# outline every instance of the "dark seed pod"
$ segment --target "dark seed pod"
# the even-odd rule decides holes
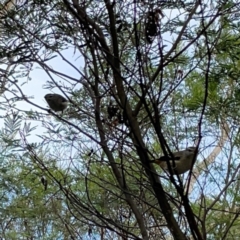
[[[128,125],[127,117],[125,112],[121,113],[119,112],[117,116],[118,122],[120,124],[125,124],[127,127]]]
[[[149,11],[147,15],[146,22],[145,33],[146,39],[150,45],[153,41],[155,36],[157,35],[158,29],[159,13],[163,18],[163,15],[161,11],[157,9],[156,10],[152,11],[154,10]]]
[[[113,117],[117,116],[118,110],[119,112],[119,108],[116,106],[114,106],[110,103],[108,107],[107,106],[108,118],[110,121]]]
[[[45,192],[47,189],[47,185],[48,185],[47,181],[43,176],[41,179],[41,183],[43,184]]]
[[[94,150],[92,148],[91,150],[87,155],[87,156],[91,156]]]
[[[148,14],[146,21],[146,26],[145,31],[146,39],[150,45],[153,41],[153,38],[156,36],[157,32],[157,25],[155,21],[155,13],[153,11],[149,11]]]

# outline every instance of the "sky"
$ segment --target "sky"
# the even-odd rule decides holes
[[[48,108],[48,104],[46,102],[44,98],[45,94],[50,93],[62,93],[56,88],[51,91],[43,88],[44,85],[49,78],[49,77],[44,71],[39,69],[36,69],[31,72],[30,77],[33,79],[21,87],[22,91],[28,96],[33,96],[34,98],[30,100],[44,108]],[[72,68],[59,57],[50,60],[49,64],[52,68],[58,71],[62,72],[75,78],[80,79],[80,75]],[[80,68],[84,66],[83,58],[75,59],[80,56],[74,56],[73,49],[63,50],[62,54],[66,58],[77,67]],[[37,142],[41,140],[35,135],[41,135],[46,129],[42,127],[41,122],[31,121],[33,126],[38,126],[37,128],[29,138],[27,139],[31,142]],[[182,13],[180,8],[179,10],[163,10],[163,14],[166,16],[162,19],[161,23],[164,27],[164,24],[169,18],[173,18]],[[33,106],[25,101],[17,102],[17,107],[24,110],[30,110],[47,113],[47,112]],[[176,40],[176,36],[168,32],[163,35],[163,40],[164,38],[167,42],[173,42],[175,38]],[[3,124],[4,119],[0,119],[0,128]],[[180,18],[182,20],[186,19],[183,14]],[[191,24],[192,26],[197,23],[192,20]],[[11,95],[10,93],[6,93],[6,96],[10,97]],[[54,117],[51,117],[51,120],[54,121]],[[23,80],[19,79],[19,83]],[[204,158],[202,155],[200,159]],[[53,78],[56,80],[56,76]]]
[[[39,69],[35,68],[30,74],[30,78],[32,79],[25,84],[21,86],[21,83],[25,80],[21,79],[18,79],[18,84],[25,95],[29,97],[32,102],[42,107],[49,109],[48,105],[44,98],[45,95],[49,93],[58,93],[63,95],[60,90],[56,88],[51,90],[47,89],[44,89],[44,84],[45,86],[47,80],[51,80],[44,70]],[[52,67],[54,70],[58,71],[75,78],[80,79],[80,75],[67,64],[63,62],[61,58],[57,57],[49,61],[48,65]],[[78,58],[76,61],[76,56],[73,55],[73,49],[63,50],[62,54],[72,63],[76,66],[80,68],[84,66],[83,58]],[[32,105],[28,103],[23,100],[16,103],[16,107],[22,110],[31,110],[47,114],[50,116],[47,112]],[[28,139],[29,141],[38,142],[39,138],[35,134],[40,134],[45,130],[42,127],[40,122],[35,121],[31,121],[32,125],[35,126],[37,125],[38,127]],[[5,92],[4,94],[8,99],[14,96],[9,92]],[[3,126],[4,119],[0,119],[0,127]],[[59,77],[54,76],[54,80],[61,80]],[[4,65],[2,68],[6,68]],[[0,112],[3,113],[2,109]],[[54,117],[51,118],[54,120]],[[17,95],[20,96],[20,94]]]
[[[48,75],[43,70],[35,69],[30,73],[30,77],[33,79],[21,87],[22,91],[28,96],[34,97],[30,100],[39,105],[45,108],[48,108],[48,105],[44,98],[47,93],[56,93],[63,94],[56,88],[51,91],[43,88],[47,80],[50,80]],[[59,57],[49,60],[49,66],[58,71],[71,76],[75,78],[80,79],[80,75],[70,66]],[[62,51],[63,56],[79,69],[84,66],[83,58],[74,55],[73,49],[70,49]],[[180,19],[184,20],[185,16],[181,14],[181,9],[177,10],[163,10],[163,13],[165,16],[161,21],[162,26],[169,18],[174,19],[177,15],[181,15]],[[46,130],[41,126],[41,122],[31,121],[34,126],[38,126],[36,130],[33,133],[28,139],[29,141],[38,142],[40,139],[35,135],[40,135]],[[24,110],[31,110],[39,112],[48,113],[24,101],[17,102],[17,107]],[[163,39],[170,42],[174,42],[174,40],[177,37],[169,32],[168,32],[163,35]],[[0,119],[0,127],[3,126],[3,119]],[[11,97],[11,93],[6,93],[6,97]],[[197,23],[194,21],[190,24],[193,25]],[[51,120],[54,121],[54,117],[51,117]],[[21,83],[22,79],[19,79],[19,83]],[[55,75],[54,78],[56,80],[58,79]]]
[[[35,70],[31,72],[30,77],[33,79],[21,87],[22,91],[28,96],[33,96],[34,98],[30,100],[44,108],[48,108],[48,105],[44,99],[44,95],[48,93],[62,93],[56,88],[51,91],[43,88],[44,85],[49,78],[49,77],[44,71],[39,69],[35,69]],[[78,73],[71,68],[68,64],[64,63],[60,57],[50,60],[49,64],[55,69],[66,74],[79,79],[80,77]],[[62,52],[65,57],[76,66],[80,68],[84,66],[84,62],[82,58],[76,60],[76,56],[73,55],[73,50],[69,49]],[[38,126],[37,128],[29,138],[28,136],[28,141],[33,142],[38,142],[41,140],[35,135],[41,135],[46,129],[42,127],[41,122],[31,121],[33,126]],[[31,109],[35,111],[47,113],[40,109],[33,106],[26,102],[22,101],[17,103],[17,107],[24,110],[29,110]],[[166,15],[172,17],[180,12],[177,10],[173,11],[168,10],[163,12]],[[210,186],[208,189],[209,193],[213,194],[217,194],[220,190],[218,188],[212,189]],[[164,39],[171,41],[176,37],[170,34],[165,34]],[[207,156],[207,153],[210,153],[209,148],[199,157],[201,161],[205,157],[203,156]],[[3,123],[4,119],[0,119],[0,128],[4,126]],[[196,197],[196,191],[193,191],[193,197],[190,199],[195,200],[194,194]],[[224,154],[220,154],[219,158],[225,158]],[[12,95],[6,92],[6,96],[10,96]],[[200,181],[204,181],[204,178],[200,178]],[[51,117],[51,120],[54,121],[54,117]],[[163,25],[165,20],[163,19]],[[18,80],[21,82],[21,79]]]

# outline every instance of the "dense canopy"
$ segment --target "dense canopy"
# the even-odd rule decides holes
[[[240,74],[240,23],[239,19],[240,5],[239,1],[205,0],[201,1],[119,0],[38,0],[18,1],[10,0],[1,3],[0,14],[1,33],[0,38],[0,101],[0,146],[1,150],[0,169],[0,239],[120,239],[167,240],[236,239],[240,234],[239,226],[240,220],[239,148],[240,144],[239,125],[240,86],[238,82]],[[189,161],[185,151],[180,157],[175,152],[195,146],[190,166],[179,174],[174,169],[179,160]],[[172,164],[173,170],[164,171],[153,159],[164,160],[166,169]]]

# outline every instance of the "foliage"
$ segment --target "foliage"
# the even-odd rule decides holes
[[[3,2],[0,16],[1,34],[0,48],[1,64],[1,144],[0,173],[1,215],[0,236],[4,239],[204,239],[232,239],[239,234],[238,226],[239,222],[239,175],[239,82],[239,3],[235,1],[124,1],[31,0],[24,2],[11,2],[13,6],[7,7]],[[149,161],[163,155],[170,155],[171,151],[180,150],[193,145],[197,145],[200,151],[192,170],[182,176],[175,176],[164,171]],[[50,110],[42,101],[45,93],[59,93],[69,101],[69,106],[63,114]]]

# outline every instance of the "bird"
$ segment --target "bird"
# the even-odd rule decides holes
[[[194,157],[197,150],[197,148],[193,146],[191,147],[189,147],[184,150],[176,152],[173,152],[172,155],[166,156],[161,156],[160,158],[153,160],[150,161],[150,162],[158,164],[161,168],[169,172],[168,164],[168,160],[171,167],[173,175],[179,175],[189,171],[195,159]]]
[[[56,112],[62,111],[63,114],[63,110],[65,110],[67,108],[68,104],[69,103],[67,99],[66,99],[62,96],[58,94],[46,94],[44,97],[48,104],[51,109]]]

